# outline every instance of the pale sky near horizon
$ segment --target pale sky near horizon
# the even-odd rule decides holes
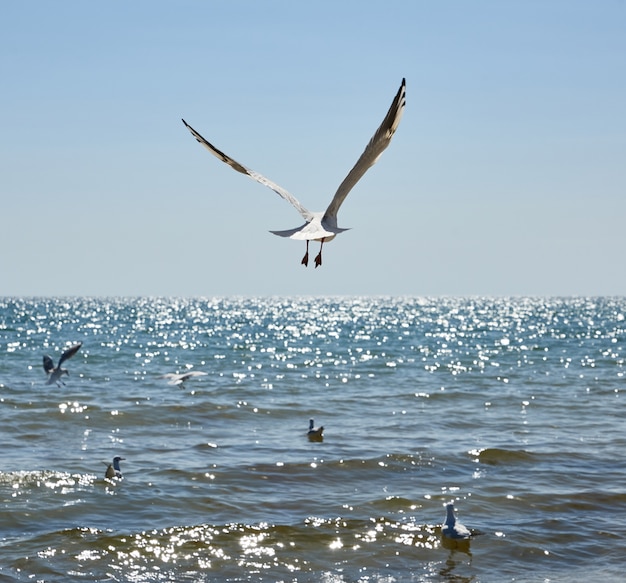
[[[399,1],[176,1],[45,2],[35,1],[4,3],[0,15],[0,198],[0,296],[69,296],[508,295],[625,295],[626,283],[623,255],[626,239],[626,4],[623,0]],[[198,145],[180,121],[184,119],[225,153],[286,188],[312,211],[324,210],[386,113],[403,77],[407,79],[407,107],[391,146],[350,193],[339,213],[339,226],[352,228],[325,246],[322,268],[300,266],[305,244],[268,233],[302,224],[299,214],[272,191],[229,168]]]

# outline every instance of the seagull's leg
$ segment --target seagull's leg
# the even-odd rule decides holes
[[[308,266],[308,254],[309,244],[309,240],[306,240],[306,252],[301,262],[302,265],[307,266]]]
[[[315,259],[315,266],[316,268],[322,264],[322,252],[323,244],[326,238],[322,238],[319,252]]]

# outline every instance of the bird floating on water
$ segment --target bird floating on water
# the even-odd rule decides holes
[[[468,540],[472,535],[471,531],[457,520],[454,511],[454,505],[452,502],[445,505],[446,511],[446,518],[444,523],[442,526],[442,536],[450,539],[461,540]]]
[[[48,384],[56,383],[60,388],[61,384],[65,385],[61,378],[64,374],[69,376],[68,370],[61,368],[62,363],[72,357],[82,347],[82,342],[80,342],[63,352],[59,360],[57,367],[55,368],[52,358],[48,355],[44,355],[43,360],[43,367],[48,376],[47,383]]]
[[[178,385],[182,388],[184,388],[184,382],[194,377],[201,376],[205,376],[208,374],[206,372],[198,371],[191,371],[184,373],[169,373],[165,374],[160,378],[166,378],[170,379],[168,384],[173,385]]]
[[[116,478],[119,479],[123,478],[120,466],[120,461],[125,460],[125,458],[116,455],[113,459],[112,463],[104,462],[107,467],[105,474],[105,479],[112,479]]]
[[[199,143],[215,156],[230,166],[235,170],[268,187],[294,206],[306,222],[303,226],[281,231],[270,231],[275,235],[306,241],[306,252],[300,264],[308,265],[309,240],[320,241],[320,250],[315,259],[315,267],[322,265],[322,248],[324,243],[332,240],[338,234],[349,229],[337,227],[337,213],[347,195],[369,168],[375,164],[382,153],[389,145],[402,117],[406,101],[406,84],[404,78],[386,116],[357,161],[338,188],[331,202],[324,212],[312,212],[307,209],[289,192],[260,174],[242,165],[222,152],[210,143],[182,119],[184,124]]]
[[[310,441],[323,441],[323,435],[324,427],[320,425],[319,429],[314,427],[314,420],[310,418],[309,425],[309,430],[308,428],[307,436]]]

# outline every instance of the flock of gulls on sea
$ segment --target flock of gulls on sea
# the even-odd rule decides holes
[[[212,154],[234,169],[276,192],[281,197],[293,205],[305,221],[303,225],[290,229],[270,232],[276,235],[306,242],[306,252],[301,262],[303,266],[308,266],[309,256],[309,244],[311,240],[320,242],[320,249],[314,261],[316,268],[322,264],[322,246],[347,229],[338,227],[337,220],[338,211],[348,194],[368,169],[376,163],[382,153],[389,145],[402,117],[406,101],[406,84],[403,78],[401,84],[385,117],[356,163],[339,186],[327,209],[322,212],[312,212],[307,209],[288,191],[256,172],[242,165],[215,147],[186,122],[182,120],[195,139]],[[441,528],[442,537],[448,546],[467,544],[473,533],[456,520],[453,503],[446,503],[446,518]],[[69,372],[62,368],[62,364],[76,354],[83,344],[79,342],[63,352],[56,367],[51,357],[47,355],[43,357],[43,366],[47,376],[47,384],[65,385],[62,379],[63,375],[69,376]],[[171,385],[183,387],[185,382],[193,378],[208,374],[200,371],[190,371],[183,373],[169,373],[162,376]],[[115,456],[111,463],[106,462],[105,478],[110,481],[123,479],[120,462],[126,458]],[[310,441],[317,442],[323,441],[324,426],[314,427],[314,420],[310,419],[307,437]]]
[[[447,548],[467,551],[469,547],[469,539],[475,534],[455,519],[453,502],[445,504],[446,512],[446,518],[441,528],[442,539]],[[64,362],[74,356],[82,346],[81,341],[63,352],[56,368],[51,357],[45,354],[43,358],[43,367],[48,377],[46,384],[56,383],[59,387],[66,384],[60,379],[64,375],[69,376],[69,371],[60,367]],[[185,373],[168,373],[160,377],[168,380],[168,384],[184,388],[184,382],[192,378],[206,376],[207,372],[197,371],[190,371]],[[102,462],[107,466],[104,478],[111,482],[123,479],[120,462],[126,459],[120,456],[115,456],[111,462]],[[314,419],[310,419],[308,430],[306,434],[309,441],[314,442],[323,442],[324,426],[315,427]]]

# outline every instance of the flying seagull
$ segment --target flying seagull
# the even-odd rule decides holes
[[[184,382],[191,378],[198,376],[205,376],[208,374],[206,372],[198,371],[191,371],[184,373],[169,373],[165,374],[160,378],[166,378],[170,379],[167,384],[174,385],[180,385],[181,388],[184,388]]]
[[[323,435],[324,427],[320,425],[319,429],[314,427],[314,420],[310,418],[309,425],[309,430],[308,428],[307,436],[310,441],[323,441]]]
[[[462,540],[469,539],[472,533],[469,529],[459,522],[456,519],[454,512],[454,503],[449,503],[445,505],[446,511],[446,519],[442,527],[442,536],[451,539]]]
[[[59,360],[57,367],[55,369],[53,361],[50,356],[46,355],[43,358],[43,367],[48,376],[47,384],[56,383],[60,388],[61,384],[65,385],[61,378],[64,374],[69,376],[69,372],[65,369],[61,368],[62,363],[72,357],[82,347],[82,341],[63,352]]]
[[[119,462],[126,459],[117,455],[113,459],[112,463],[103,462],[107,467],[105,474],[105,479],[112,479],[116,478],[119,479],[123,478]]]
[[[237,171],[268,187],[294,206],[305,221],[304,225],[291,229],[280,231],[270,231],[275,235],[306,241],[306,252],[301,262],[304,266],[308,266],[308,256],[309,240],[315,240],[321,243],[319,252],[315,259],[315,267],[322,265],[322,248],[324,243],[332,240],[338,234],[349,229],[337,227],[337,213],[347,195],[369,168],[375,164],[382,153],[388,146],[400,122],[406,102],[406,86],[404,78],[387,114],[354,166],[340,185],[325,212],[310,212],[289,192],[260,174],[242,165],[215,147],[183,120],[184,124],[199,143],[209,150],[214,155]]]

